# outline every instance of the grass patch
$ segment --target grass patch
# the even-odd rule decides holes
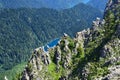
[[[3,71],[0,72],[0,80],[4,80],[4,78],[6,75],[9,80],[13,80],[13,78],[14,78],[22,72],[25,67],[26,63],[27,62],[23,62],[23,63],[17,65],[12,68],[11,70]]]
[[[52,61],[52,63],[48,65],[48,70],[47,74],[51,76],[52,76],[53,80],[59,80],[60,76],[61,77],[63,69],[61,66],[57,72],[57,67]]]

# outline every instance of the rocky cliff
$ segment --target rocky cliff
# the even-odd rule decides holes
[[[46,53],[42,47],[38,48],[34,51],[23,72],[19,78],[22,80],[119,80],[120,78],[120,0],[109,0],[105,10],[104,19],[102,20],[99,18],[96,19],[96,21],[93,21],[93,27],[82,31],[77,33],[75,38],[73,39],[72,39],[66,34],[64,34],[64,35],[59,42],[54,48],[49,49],[48,53],[47,51]]]

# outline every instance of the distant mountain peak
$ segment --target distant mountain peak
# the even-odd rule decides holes
[[[0,7],[3,8],[40,8],[44,7],[46,8],[61,9],[65,9],[70,8],[79,3],[85,3],[89,0],[0,0]]]
[[[103,13],[107,2],[109,1],[107,0],[90,0],[86,3],[89,5],[91,5],[91,6],[100,10],[101,10]]]

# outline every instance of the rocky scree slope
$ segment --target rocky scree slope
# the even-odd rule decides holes
[[[41,47],[36,49],[35,50],[24,70],[22,74],[20,76],[19,74],[19,79],[24,80],[80,80],[78,79],[85,80],[119,80],[120,78],[120,31],[120,0],[109,0],[105,12],[103,21],[98,18],[97,17],[96,21],[93,21],[93,27],[82,31],[77,33],[75,38],[73,39],[72,39],[67,35],[65,34],[61,39],[58,44],[58,45],[46,52]]]

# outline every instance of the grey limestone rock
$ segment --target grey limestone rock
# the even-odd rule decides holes
[[[55,62],[58,66],[59,64],[59,63],[61,60],[61,51],[59,46],[57,46],[55,52]]]

